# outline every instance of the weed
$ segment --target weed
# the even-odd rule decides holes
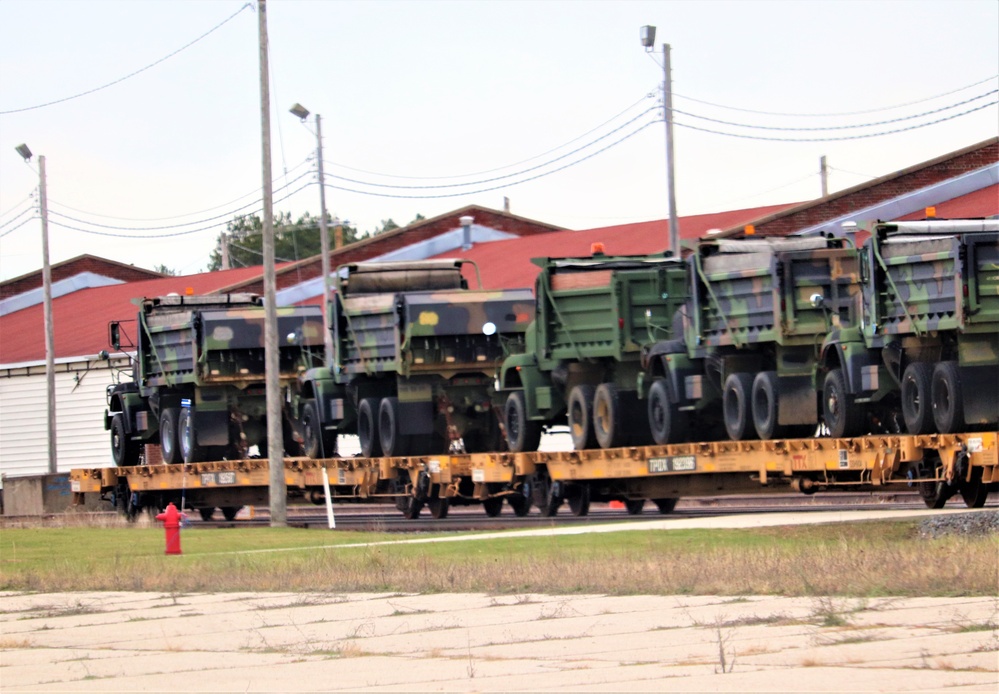
[[[24,649],[31,648],[35,645],[30,638],[24,638],[5,637],[0,639],[0,650]]]
[[[733,650],[730,662],[727,660],[726,647],[731,637],[729,633],[723,634],[721,628],[716,628],[716,640],[718,647],[719,664],[715,669],[715,674],[726,674],[731,672],[735,664],[735,654]]]

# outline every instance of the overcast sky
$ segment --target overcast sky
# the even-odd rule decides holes
[[[832,192],[999,135],[999,4],[995,0],[782,2],[475,2],[269,0],[268,8],[271,72],[272,148],[276,211],[319,213],[313,118],[304,127],[287,109],[296,101],[322,116],[327,175],[327,209],[366,231],[390,217],[402,226],[418,213],[430,217],[473,203],[501,209],[506,195],[515,214],[576,229],[667,217],[664,130],[655,97],[662,79],[662,42],[672,44],[675,130],[678,211],[680,216],[816,198],[820,194],[819,157],[828,156]],[[259,210],[261,171],[258,15],[241,0],[148,0],[140,1],[0,0],[0,279],[17,276],[41,267],[40,220],[26,221],[38,181],[37,156],[46,155],[52,263],[89,253],[149,268],[161,263],[186,275],[205,269],[220,230],[235,213]],[[641,24],[657,24],[656,52],[647,56],[638,39]],[[822,142],[789,142],[780,140],[868,135],[875,137]],[[683,127],[694,126],[779,141],[730,137]],[[13,150],[22,141],[37,155],[28,165]],[[944,118],[951,120],[892,134],[881,133]],[[168,57],[221,23],[212,33]]]

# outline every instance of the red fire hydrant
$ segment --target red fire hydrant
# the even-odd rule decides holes
[[[187,518],[187,514],[180,512],[173,503],[169,503],[164,512],[157,515],[156,519],[163,522],[165,531],[166,541],[166,549],[165,554],[182,554],[180,539],[180,530],[181,522]]]

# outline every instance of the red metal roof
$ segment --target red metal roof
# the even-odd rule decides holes
[[[172,293],[184,294],[189,287],[196,294],[210,293],[220,288],[260,274],[260,266],[179,277],[170,277],[106,286],[74,292],[52,300],[55,358],[93,355],[102,349],[110,349],[107,337],[109,321],[135,319],[138,308],[130,302],[135,298],[162,296]],[[38,304],[10,314],[0,317],[0,363],[7,364],[39,361],[45,359],[43,304]]]
[[[936,209],[936,217],[942,219],[958,219],[986,217],[999,215],[999,183],[973,192],[935,205]],[[898,221],[922,220],[926,217],[925,210],[900,217]]]

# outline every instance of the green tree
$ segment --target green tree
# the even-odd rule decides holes
[[[293,221],[290,212],[279,212],[274,219],[275,243],[275,254],[277,262],[296,261],[321,254],[321,243],[319,218],[306,213]],[[263,221],[258,215],[240,215],[228,223],[225,232],[228,242],[230,268],[261,265],[263,261]],[[222,268],[221,234],[210,257],[207,270],[214,271]],[[344,244],[353,243],[361,238],[355,228],[349,225],[343,225]],[[327,222],[331,249],[335,239],[332,220],[328,213]]]
[[[152,270],[163,275],[174,276],[178,274],[176,270],[168,267],[164,264],[157,264]]]

